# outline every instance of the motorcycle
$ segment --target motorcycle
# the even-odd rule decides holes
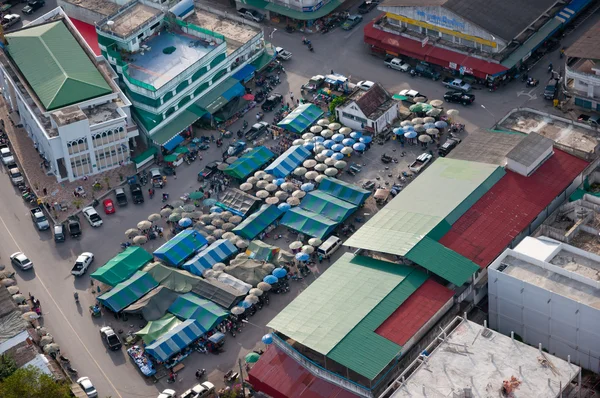
[[[312,44],[310,44],[308,45],[308,49],[310,52],[314,52],[314,48],[313,48]]]
[[[120,244],[122,250],[126,249],[126,248],[131,246],[131,243],[129,242],[125,242]]]
[[[152,189],[150,189],[148,190],[149,198],[152,199],[154,195],[154,190]]]
[[[416,71],[413,69],[411,69],[410,72],[410,76],[412,77],[416,77]]]
[[[527,87],[535,87],[539,84],[539,80],[531,78],[528,78],[527,82],[526,83]]]
[[[217,147],[221,147],[223,144],[223,140],[219,138],[216,142]]]
[[[162,202],[164,202],[168,201],[169,195],[168,193],[163,193],[162,198]]]
[[[205,369],[198,369],[195,374],[196,379],[200,379],[205,375],[206,371]]]
[[[69,364],[66,365],[66,370],[70,373],[74,375],[77,375],[78,373],[77,369],[74,368]]]
[[[246,129],[248,127],[248,123],[245,119],[243,122],[242,129]]]

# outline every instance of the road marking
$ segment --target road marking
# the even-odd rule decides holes
[[[531,93],[537,89],[535,88],[533,89],[532,89],[527,92],[523,90],[517,92],[517,97],[524,96],[528,96],[529,98],[529,100],[533,100],[537,99],[537,95],[535,94],[533,94]]]
[[[60,313],[63,317],[66,323],[71,329],[91,359],[98,368],[109,384],[113,388],[118,398],[123,398],[118,391],[107,375],[93,356],[72,325],[68,320],[61,308],[55,300],[51,294],[41,278],[36,275],[37,279],[52,301]],[[23,252],[19,245],[7,226],[3,218],[0,215],[0,221],[3,225],[19,251]]]

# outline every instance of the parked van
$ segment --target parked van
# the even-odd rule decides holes
[[[336,236],[331,236],[317,248],[317,253],[326,258],[332,255],[342,244],[342,242],[340,238]]]
[[[24,179],[20,171],[16,165],[12,165],[14,166],[9,166],[9,174],[11,181],[13,185],[17,185],[23,182],[25,180]]]
[[[556,96],[558,92],[559,79],[550,79],[547,85],[544,90],[544,98],[548,100],[553,100]]]

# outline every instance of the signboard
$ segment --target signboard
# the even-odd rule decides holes
[[[321,8],[324,4],[323,1],[319,1],[318,3],[312,6],[304,7],[302,7],[302,12],[312,12],[316,11]]]
[[[429,36],[426,36],[421,42],[422,47],[426,47],[424,46],[428,43],[429,39]]]

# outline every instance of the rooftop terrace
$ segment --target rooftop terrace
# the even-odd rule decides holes
[[[187,18],[187,22],[219,34],[223,35],[227,43],[227,54],[230,54],[249,41],[257,35],[261,33],[260,29],[248,24],[241,23],[207,11],[202,9],[196,9],[194,13]]]
[[[100,28],[103,31],[112,33],[120,37],[127,37],[136,32],[141,26],[154,19],[158,16],[162,14],[160,10],[138,2],[129,7],[125,6],[121,12],[115,15],[111,15],[109,19],[101,21]]]
[[[117,12],[119,8],[119,5],[112,1],[108,0],[61,0],[85,9],[90,10],[102,15],[107,16],[111,15]]]

